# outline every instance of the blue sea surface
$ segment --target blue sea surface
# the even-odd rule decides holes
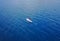
[[[60,41],[60,0],[0,0],[0,41]],[[31,23],[26,20],[26,18],[29,18],[33,21]]]

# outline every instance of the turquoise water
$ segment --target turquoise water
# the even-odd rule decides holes
[[[0,0],[0,41],[60,41],[60,1],[58,0]],[[30,18],[32,21],[32,23],[28,22],[26,19],[26,18]]]

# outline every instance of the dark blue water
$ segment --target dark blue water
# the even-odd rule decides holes
[[[60,41],[60,0],[0,0],[0,41]],[[26,22],[26,18],[32,18],[30,19],[34,22],[31,23],[27,21]]]

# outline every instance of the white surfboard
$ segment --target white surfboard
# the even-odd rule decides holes
[[[29,18],[27,18],[25,19],[29,22],[31,22],[33,21]]]

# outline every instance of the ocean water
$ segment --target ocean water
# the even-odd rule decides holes
[[[60,41],[60,0],[0,0],[0,41]],[[26,18],[29,18],[33,21],[31,23],[26,20]]]

